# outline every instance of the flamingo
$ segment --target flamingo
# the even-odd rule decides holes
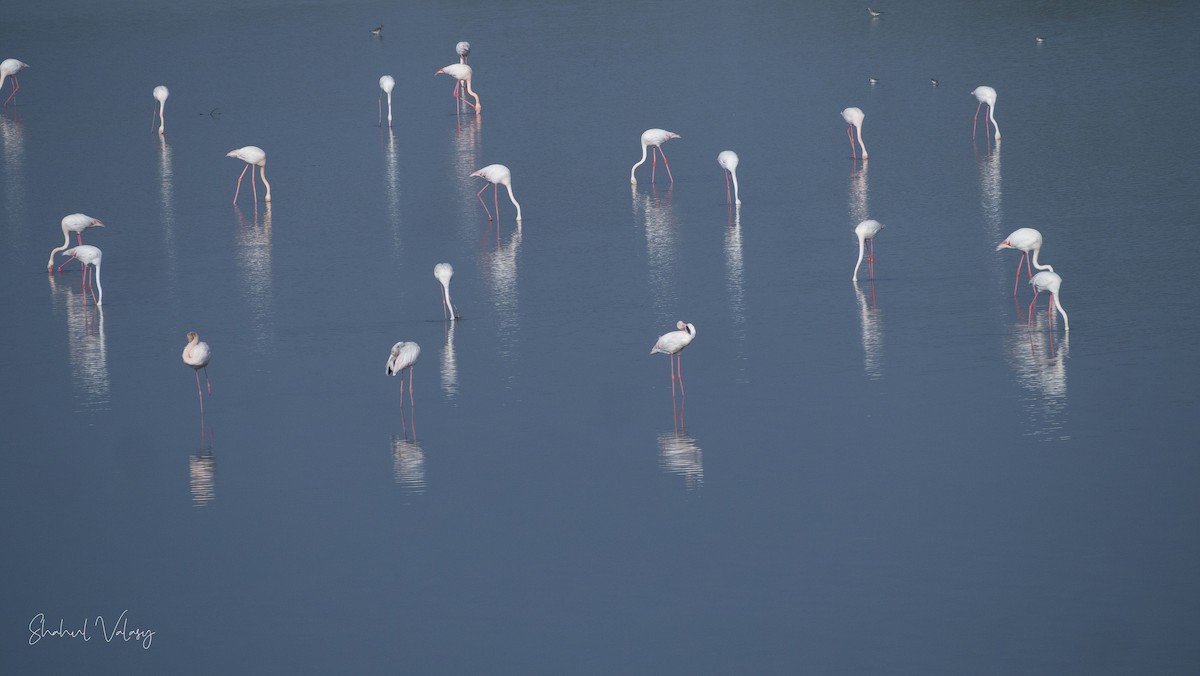
[[[870,279],[873,280],[873,243],[874,239],[884,226],[879,222],[872,219],[861,221],[855,228],[855,234],[859,243],[859,254],[851,281],[857,282],[857,274],[863,258],[864,252],[864,245],[866,241],[870,240],[870,249],[868,253],[868,258],[870,275]]]
[[[382,102],[383,94],[386,93],[387,97],[389,113],[388,117],[389,125],[391,129],[393,120],[392,111],[392,93],[395,85],[395,81],[393,77],[389,75],[382,75],[379,80],[379,85],[381,89],[381,93],[379,97],[379,120],[377,126],[381,126],[382,118]]]
[[[647,155],[647,147],[652,146],[658,154],[662,154],[672,184],[673,176],[670,171],[666,155],[662,150],[661,145],[670,139],[681,138],[678,134],[657,128],[651,128],[642,133],[641,137],[642,157],[631,169],[631,184],[637,185],[635,174],[637,167],[644,163]],[[654,180],[654,173],[656,169],[656,163],[657,153],[652,158],[652,184]]]
[[[467,64],[469,54],[471,49],[470,43],[465,41],[461,41],[456,44],[455,49],[460,58],[460,64]]]
[[[452,266],[448,263],[440,263],[435,265],[434,270],[434,275],[441,285],[443,293],[442,299],[444,314],[444,319],[448,316],[451,321],[461,318],[457,308],[452,304],[449,289],[449,285],[454,272]]]
[[[521,208],[513,194],[510,170],[503,164],[491,164],[470,174],[470,176],[482,178],[492,184],[494,189],[494,204],[496,211],[496,218],[498,222],[498,187],[502,184],[506,186],[510,199],[517,211],[516,220],[519,224],[522,219]],[[487,184],[476,194],[488,215],[489,221],[493,220],[492,215],[486,208],[481,196],[482,192],[486,190]]]
[[[681,370],[681,351],[693,341],[696,335],[695,325],[679,320],[676,325],[678,330],[667,333],[660,336],[649,354],[662,353],[668,354],[671,364],[672,394],[674,399],[675,381],[678,373],[679,386],[682,398],[684,391]]]
[[[393,376],[401,373],[400,388],[400,400],[401,412],[403,408],[403,399],[404,383],[402,374],[404,370],[408,370],[409,379],[410,409],[413,405],[412,380],[412,368],[420,355],[420,346],[415,342],[400,341],[393,345],[386,367],[387,374]],[[415,418],[414,420],[414,435],[415,433]]]
[[[477,94],[472,90],[472,82],[473,72],[472,68],[464,63],[449,65],[435,72],[435,76],[438,74],[447,74],[457,80],[455,87],[452,93],[456,100],[460,98],[459,93],[460,86],[465,83],[467,93],[474,97],[475,103],[473,104],[477,115],[481,109],[480,99]],[[466,97],[461,97],[464,102]]]
[[[1029,267],[1031,261],[1033,268],[1053,272],[1052,266],[1039,264],[1038,257],[1043,241],[1042,235],[1038,230],[1031,228],[1021,228],[1014,231],[1003,241],[997,245],[996,252],[1007,248],[1021,250],[1023,253],[1017,267],[1013,293],[1014,298],[1017,294],[1017,286],[1023,262],[1031,279],[1034,275]]]
[[[87,265],[94,265],[96,286],[99,290],[99,296],[96,300],[96,305],[101,307],[103,299],[103,294],[100,271],[102,255],[101,250],[95,246],[87,245],[79,245],[63,252],[63,254],[80,261],[84,266],[84,280],[86,284],[88,276]],[[93,290],[93,298],[96,294]]]
[[[158,101],[159,105],[157,115],[160,121],[160,125],[158,131],[159,135],[163,135],[165,130],[165,118],[163,115],[165,107],[165,102],[169,95],[169,89],[164,85],[160,85],[153,88],[153,97]],[[154,119],[152,115],[152,129]]]
[[[182,356],[184,363],[195,370],[201,411],[203,416],[203,392],[200,387],[199,373],[202,368],[205,373],[205,381],[208,392],[211,396],[211,384],[208,377],[206,368],[211,358],[211,352],[208,344],[199,340],[198,334],[193,331],[187,333],[188,342],[183,351]]]
[[[234,157],[248,163],[239,176],[233,204],[235,204],[240,191],[240,183],[247,169],[251,169],[252,185],[254,190],[255,202],[257,202],[257,194],[252,167],[257,165],[260,169],[260,174],[266,188],[265,202],[271,202],[270,186],[265,176],[266,155],[262,149],[256,146],[244,146],[244,147],[232,150],[227,153],[227,157]]]
[[[856,130],[859,144],[862,148],[862,160],[868,160],[868,153],[862,140],[861,130],[865,115],[862,110],[856,107],[849,107],[841,111],[841,115],[848,125],[847,130],[847,135],[850,140],[852,151],[852,157],[856,160],[854,139],[851,135],[851,126]]]
[[[4,80],[11,75],[13,83],[13,90],[2,106],[6,108],[10,100],[14,98],[20,87],[17,75],[21,70],[29,67],[29,65],[16,59],[10,58],[0,62],[0,90],[2,90]]]
[[[1049,270],[1044,270],[1033,276],[1029,281],[1035,292],[1035,296],[1030,305],[1030,322],[1032,318],[1032,309],[1039,291],[1048,291],[1051,295],[1051,301],[1053,305],[1064,318],[1064,330],[1069,332],[1069,322],[1068,317],[1059,300],[1062,278],[1056,273]],[[1052,305],[1048,302],[1048,316],[1053,319]]]
[[[92,227],[105,227],[103,223],[99,220],[81,213],[75,213],[64,217],[61,222],[62,229],[64,236],[64,244],[51,250],[47,267],[48,271],[53,270],[54,258],[55,254],[66,249],[70,246],[70,234],[74,232],[77,236],[77,243],[82,245],[82,231]]]
[[[991,124],[995,127],[995,134],[994,138],[998,141],[1002,138],[994,116],[994,109],[997,98],[997,94],[995,89],[989,86],[980,86],[971,92],[979,102],[973,122],[973,140],[975,137],[979,108],[985,104],[988,106],[988,116],[985,120],[985,134],[988,120],[990,119]]]
[[[717,160],[719,165],[725,170],[725,174],[727,185],[727,204],[730,200],[729,189],[730,181],[732,178],[733,191],[733,195],[736,205],[741,205],[740,197],[738,197],[738,186],[736,174],[736,169],[739,163],[739,157],[733,150],[727,150],[719,153]]]

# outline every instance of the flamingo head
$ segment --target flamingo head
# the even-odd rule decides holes
[[[90,225],[92,227],[105,227],[105,223],[104,225],[100,220],[96,219],[92,219]]]
[[[1007,239],[998,244],[995,250],[998,251],[1008,248],[1014,248]]]
[[[679,134],[671,132],[668,132],[668,138],[673,139],[677,139],[682,137]]]

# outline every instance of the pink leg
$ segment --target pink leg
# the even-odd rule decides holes
[[[871,238],[868,258],[869,266],[870,281],[873,281],[873,264],[874,262],[873,245],[874,240]]]
[[[408,389],[410,397],[410,416],[412,420],[413,440],[416,441],[415,426],[415,405],[413,399],[413,394],[412,379],[413,369],[411,365],[408,370],[409,372],[409,385]]]
[[[491,213],[486,208],[486,203],[482,199],[481,195],[483,191],[485,191],[488,184],[486,182],[481,190],[477,192],[477,198],[480,202],[488,216],[488,220],[491,221],[492,219]],[[444,297],[443,300],[444,303]]]
[[[1036,303],[1036,294],[1034,298],[1030,303],[1027,309],[1027,326],[1031,327],[1033,312],[1034,307]]]
[[[246,172],[250,165],[248,163],[239,176],[239,178],[237,182],[237,186],[235,190],[235,196],[233,202],[234,205],[236,205],[237,199],[240,192],[240,184]]]
[[[851,133],[852,126],[848,126],[847,131],[847,135],[850,142],[851,147],[852,151],[852,159],[856,160],[856,149],[853,137]]]
[[[677,369],[679,379],[680,391],[680,427],[683,427],[683,422],[685,414],[685,404],[686,400],[682,376],[681,353],[676,353]]]
[[[1054,298],[1054,294],[1050,292],[1047,308],[1048,318],[1048,322],[1051,327],[1053,327],[1054,321],[1053,306]]]
[[[663,151],[659,147],[659,152],[661,153],[664,160],[664,165],[666,166],[672,185],[673,183],[673,177],[671,174],[667,157]]]
[[[14,87],[12,92],[9,97],[5,100],[4,107],[7,107],[9,101],[13,99],[19,90],[19,82],[17,76],[14,74],[12,77]]]
[[[1014,287],[1013,292],[1014,298],[1017,294],[1017,291],[1019,279],[1019,274],[1022,268],[1022,265],[1025,261],[1027,254],[1023,252],[1022,257],[1019,261],[1018,266],[1016,270],[1016,275],[1014,281]]]
[[[495,218],[497,225],[499,220],[498,203],[498,184],[493,184],[494,200],[494,210],[496,218]]]
[[[725,175],[727,187],[727,204],[732,203],[731,196],[730,178],[730,174],[728,170],[726,170]]]
[[[979,110],[982,105],[982,101],[980,101],[977,108],[973,122],[973,131],[972,135],[973,141],[976,137],[976,133],[977,119]]]
[[[671,377],[672,393],[673,403],[675,400],[675,378],[676,380],[675,371],[674,356],[669,354],[668,355],[671,373]]]
[[[199,369],[195,369],[196,374],[198,393],[200,404],[201,415],[203,416],[204,409],[203,404],[203,392],[200,386],[199,373]]]
[[[247,166],[250,170],[252,181],[252,185],[254,200],[255,207],[257,210],[257,195],[255,173],[251,165],[248,164]]]
[[[652,157],[652,184],[654,183],[655,179],[657,153],[658,147],[654,146],[651,151]]]

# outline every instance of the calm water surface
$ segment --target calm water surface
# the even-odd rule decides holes
[[[0,57],[25,60],[17,106],[0,114],[0,282],[5,470],[1,473],[0,670],[6,673],[874,673],[929,674],[1193,673],[1200,661],[1198,394],[1189,349],[1196,341],[1196,139],[1180,121],[1200,100],[1176,64],[1197,63],[1200,8],[1190,3],[1011,3],[975,7],[946,1],[881,7],[879,20],[846,3],[590,3],[174,2],[152,13],[140,3],[19,2],[5,7]],[[1013,229],[1031,226],[1046,236],[1041,259],[1060,271],[1072,335],[1010,292],[1018,253],[993,249]],[[103,219],[84,239],[104,249],[102,313],[86,300],[77,266],[46,276],[41,264],[73,211]],[[490,163],[508,164],[526,218],[519,229],[502,195],[499,226],[487,222],[468,173]],[[682,361],[687,394],[683,428],[676,427],[667,360],[649,348],[681,318],[699,329]],[[241,163],[223,154],[248,143],[266,149],[274,202],[229,204]],[[681,134],[665,146],[676,181],[625,180],[649,126]],[[415,419],[400,420],[397,380],[383,374],[389,346],[401,339],[423,346],[414,374]],[[456,116],[444,67],[468,39],[483,114]],[[203,440],[193,373],[179,360],[189,329],[213,346]],[[972,88],[995,86],[1003,142],[971,141]],[[851,284],[855,223],[882,220],[873,280]],[[870,161],[852,163],[839,110],[862,107]],[[443,322],[432,266],[450,261],[461,322]],[[717,152],[737,150],[743,207],[728,209]],[[376,127],[378,79],[396,77],[394,129]],[[165,140],[150,130],[153,85],[169,84]],[[30,634],[40,613],[48,629],[89,627],[89,639]],[[105,641],[125,610],[126,633]],[[154,631],[149,649],[129,635]]]

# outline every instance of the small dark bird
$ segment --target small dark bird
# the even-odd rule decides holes
[[[381,36],[383,28],[382,23],[375,28],[370,31],[370,34],[374,36]]]
[[[1035,41],[1039,44],[1043,43],[1044,42],[1044,38],[1040,36],[1035,36]]]
[[[878,18],[882,13],[881,11],[868,7],[867,10],[870,15],[874,18]]]
[[[870,77],[869,80],[870,85],[874,86],[874,85],[878,85],[879,81],[878,79],[874,77]]]
[[[930,80],[932,86],[934,87],[938,87],[940,83],[939,84],[939,80],[932,78]]]

